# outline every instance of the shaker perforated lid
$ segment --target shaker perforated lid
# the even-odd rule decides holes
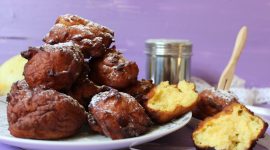
[[[191,55],[192,53],[192,45],[191,41],[187,40],[175,39],[150,39],[146,41],[146,45],[147,49],[145,52],[146,54],[157,55],[163,55],[178,56],[182,56]]]

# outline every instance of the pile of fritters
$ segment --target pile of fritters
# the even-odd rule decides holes
[[[139,70],[136,63],[128,60],[120,53],[112,43],[114,42],[114,33],[110,29],[75,15],[64,15],[58,17],[55,23],[43,40],[45,44],[38,47],[31,47],[27,50],[22,52],[21,55],[28,60],[24,68],[24,79],[13,84],[12,88],[7,97],[8,105],[8,110],[7,114],[10,132],[13,136],[22,138],[45,139],[56,139],[69,137],[77,133],[83,125],[88,123],[91,130],[115,139],[127,138],[141,135],[148,131],[152,123],[145,110],[138,101],[143,102],[145,96],[154,86],[151,81],[143,80],[138,82],[137,78]]]

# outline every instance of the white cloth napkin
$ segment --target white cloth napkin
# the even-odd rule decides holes
[[[245,80],[237,76],[234,76],[230,90],[231,91],[238,97],[240,102],[246,104],[250,105],[259,104],[263,104],[270,103],[270,87],[260,88],[252,87],[254,88],[246,88],[245,84],[246,82]],[[195,83],[197,91],[200,92],[205,89],[207,88],[211,88],[212,86],[208,83],[202,79],[197,77],[191,77],[191,81]]]

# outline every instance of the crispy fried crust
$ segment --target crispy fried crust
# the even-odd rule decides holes
[[[15,93],[19,91],[20,90],[30,89],[29,88],[29,86],[25,80],[20,80],[14,83],[13,84],[11,87],[10,93]],[[25,96],[23,95],[19,95],[18,93],[18,96]],[[21,99],[24,97],[21,97],[17,99]]]
[[[31,88],[33,88],[39,85],[43,85],[47,88],[52,88],[56,90],[66,90],[70,88],[73,83],[78,77],[82,69],[83,63],[83,56],[81,52],[71,43],[66,43],[64,44],[50,45],[46,44],[40,47],[30,47],[28,51],[22,52],[22,56],[28,59],[28,61],[25,66],[23,74],[24,74],[26,82],[28,83]]]
[[[109,90],[111,91],[102,92],[94,96],[91,101],[89,107],[89,111],[93,116],[97,123],[101,128],[103,133],[107,136],[113,139],[120,139],[138,136],[148,131],[152,123],[150,119],[146,114],[144,108],[131,96],[125,93],[119,92],[116,90]],[[98,128],[93,129],[93,123],[92,124],[93,119],[90,118],[91,122],[90,123],[90,128],[100,133],[100,129],[95,125],[94,126]]]
[[[237,97],[232,93],[230,91],[226,91],[214,89],[213,88],[211,89],[207,89],[199,93],[199,99],[198,104],[193,110],[193,116],[199,119],[203,119],[207,117],[212,116],[223,110],[223,108],[230,104],[232,102],[237,101]]]
[[[89,112],[88,113],[88,124],[91,132],[92,131],[96,132],[103,135],[104,135],[103,131],[101,127],[97,122],[93,115]]]
[[[101,91],[101,89],[100,87],[96,85],[91,81],[87,78],[79,78],[72,87],[68,95],[69,95],[75,99],[82,105],[87,108],[87,107],[93,96]]]
[[[213,122],[217,119],[223,116],[232,114],[233,110],[234,107],[238,105],[239,106],[245,111],[249,113],[250,115],[255,116],[253,112],[248,109],[243,105],[239,103],[236,101],[232,101],[227,106],[226,105],[222,111],[214,115],[215,116],[208,117],[199,123],[197,129],[195,129],[192,135],[193,140],[194,144],[195,145],[197,149],[203,149],[201,150],[208,149],[214,149],[214,147],[204,146],[206,147],[201,147],[198,145],[196,145],[196,143],[194,139],[195,135],[196,134],[202,130],[207,122]],[[256,141],[260,138],[262,138],[268,127],[268,125],[264,120],[257,116],[256,117],[263,121],[263,127],[258,134],[258,136],[254,139],[251,142],[251,143],[247,149],[251,149],[250,150],[256,145]],[[241,126],[237,126],[240,128],[241,128]],[[226,124],[223,125],[226,126]],[[215,133],[211,133],[213,134]],[[212,135],[214,136],[216,135]]]
[[[162,90],[158,87],[162,84],[166,83],[164,82],[161,83],[161,84],[153,88],[152,89],[146,96],[146,100],[143,105],[150,117],[157,123],[166,123],[181,116],[186,113],[192,110],[196,105],[198,96],[195,96],[194,102],[188,106],[182,106],[184,105],[174,103],[174,104],[169,103],[170,97],[163,98],[157,97],[160,95],[165,92],[173,92],[171,91],[167,91],[159,92],[157,94],[157,89],[159,88],[159,91]],[[156,101],[154,105],[173,105],[174,109],[172,110],[163,110],[160,108],[153,108],[152,104],[150,104],[154,102],[152,101]],[[172,88],[178,89],[177,90],[177,92],[180,92],[176,85],[167,85],[169,86]],[[191,89],[189,90],[193,92],[194,94],[195,92],[195,86]],[[176,97],[174,98],[180,101],[181,101],[181,97]],[[159,103],[164,102],[165,100],[166,104],[161,104]],[[191,84],[193,83],[189,83],[187,84]]]
[[[116,89],[122,89],[126,88],[136,82],[139,70],[137,64],[134,62],[126,60],[122,55],[122,54],[114,49],[108,49],[103,57],[94,59],[91,59],[89,63],[91,71],[89,75],[91,80],[100,85],[105,85],[110,86]]]
[[[136,83],[130,86],[126,89],[123,90],[124,92],[129,94],[135,98],[140,104],[142,104],[147,100],[146,97],[147,93],[149,93],[152,88],[154,88],[155,85],[152,82],[152,80],[147,80],[143,79],[136,82]]]
[[[176,119],[188,112],[192,110],[196,105],[196,103],[193,103],[191,106],[187,107],[178,106],[174,111],[164,111],[152,109],[148,107],[145,107],[147,111],[147,112],[156,123],[163,124],[173,120],[174,119]]]
[[[33,89],[29,89],[25,81],[19,81],[13,84],[12,89],[8,95],[7,100],[8,101],[7,114],[9,126],[9,130],[12,135],[16,137],[24,138],[41,139],[58,139],[68,137],[74,135],[86,121],[86,113],[84,109],[77,101],[66,95],[50,89],[44,91],[42,87],[38,87]]]
[[[115,41],[114,40],[113,38],[114,34],[113,31],[108,28],[75,15],[71,15],[68,14],[61,16],[60,15],[57,19],[54,26],[51,28],[49,33],[47,34],[43,40],[45,43],[52,44],[62,43],[66,42],[71,41],[79,45],[79,47],[82,52],[83,53],[85,58],[94,57],[99,57],[103,55],[106,49],[110,47],[111,43]]]
[[[69,95],[75,99],[82,105],[86,108],[88,108],[89,103],[92,97],[96,94],[102,91],[102,87],[98,86],[89,79],[88,75],[90,71],[88,64],[88,62],[85,62],[84,65],[82,72],[78,78],[73,84],[68,94]]]

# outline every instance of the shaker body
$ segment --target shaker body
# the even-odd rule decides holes
[[[148,49],[146,52],[147,56],[146,65],[146,75],[147,79],[151,79],[156,84],[157,84],[163,81],[168,81],[172,84],[177,84],[179,81],[184,80],[188,80],[190,79],[191,59],[191,45],[189,41],[188,46],[189,47],[183,47],[183,43],[186,44],[186,42],[181,40],[182,41],[177,41],[177,43],[172,43],[174,44],[181,45],[182,47],[155,47],[152,42],[148,42]],[[152,44],[149,47],[149,43]]]

